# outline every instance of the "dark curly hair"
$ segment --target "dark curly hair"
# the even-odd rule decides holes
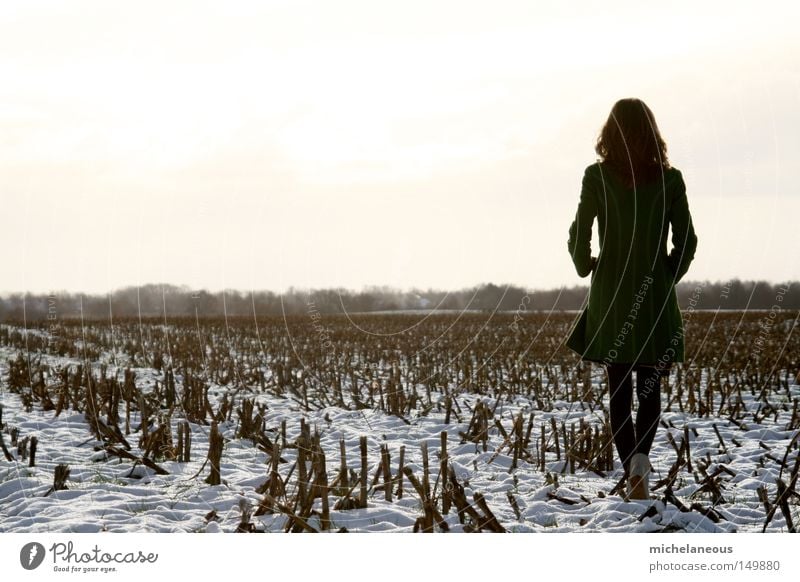
[[[629,189],[649,183],[662,175],[663,171],[670,168],[666,144],[662,138],[652,112],[644,102],[636,98],[625,98],[617,101],[613,106],[609,116],[597,139],[595,151],[601,158],[604,167],[609,168]]]

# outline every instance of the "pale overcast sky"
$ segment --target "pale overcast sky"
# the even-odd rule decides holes
[[[334,2],[5,2],[0,9],[0,292],[60,290],[102,292],[128,285],[165,282],[212,290],[381,285],[453,289],[489,281],[542,289],[590,282],[576,276],[566,245],[585,166],[596,161],[593,143],[615,100],[639,96],[653,109],[674,165],[683,172],[700,245],[687,279],[800,279],[800,247],[797,240],[800,193],[792,178],[800,160],[800,42],[793,27],[800,18],[798,3],[669,2],[393,2],[338,0]]]

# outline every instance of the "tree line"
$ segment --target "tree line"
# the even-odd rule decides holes
[[[36,321],[80,318],[97,320],[128,317],[185,316],[207,317],[323,313],[343,313],[408,310],[441,310],[520,311],[578,310],[586,304],[589,288],[585,285],[531,291],[519,286],[485,283],[452,291],[428,289],[401,290],[385,286],[364,287],[361,291],[341,288],[305,289],[291,287],[283,293],[266,290],[252,291],[230,290],[214,292],[169,284],[151,284],[125,287],[106,294],[88,294],[65,292],[37,293],[13,293],[0,296],[0,321]],[[675,287],[681,309],[800,309],[800,286],[798,282],[776,283],[765,281],[742,281],[737,278],[729,281],[681,281]]]

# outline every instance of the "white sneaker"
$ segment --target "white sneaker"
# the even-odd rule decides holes
[[[628,499],[645,500],[650,500],[649,487],[649,474],[652,468],[648,455],[641,453],[635,453],[631,459],[630,466],[630,473],[628,481]]]

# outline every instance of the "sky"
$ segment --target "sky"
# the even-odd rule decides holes
[[[541,290],[590,282],[577,276],[567,249],[568,230],[576,212],[584,167],[596,161],[595,139],[617,98],[639,97],[653,110],[672,164],[683,172],[699,246],[686,280],[765,279],[774,282],[800,279],[796,222],[800,212],[800,187],[791,178],[800,158],[800,40],[791,27],[800,17],[798,3],[706,2],[578,2],[302,1],[283,2],[71,2],[2,3],[0,19],[0,292],[104,292],[158,281],[214,291],[370,286],[455,289],[491,282]]]

